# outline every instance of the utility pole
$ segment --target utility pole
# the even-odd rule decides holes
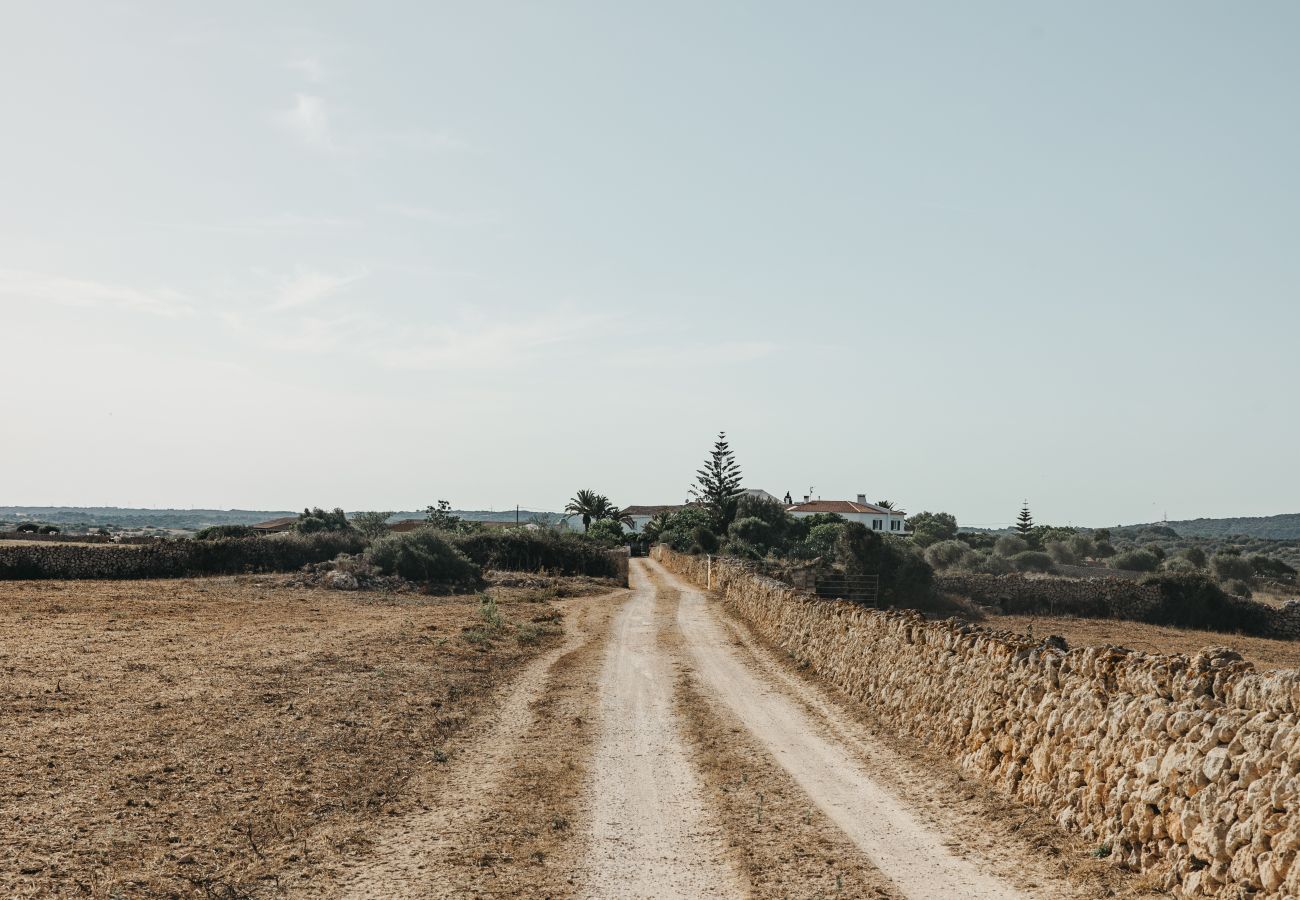
[[[517,503],[516,510],[516,525],[518,525],[520,520],[520,508]]]

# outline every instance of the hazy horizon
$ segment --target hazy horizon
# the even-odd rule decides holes
[[[1292,395],[1300,381],[1296,181],[1299,8],[1285,3],[906,4],[414,4],[180,5],[16,2],[6,9],[0,106],[9,139],[0,144],[0,294],[8,388],[0,396],[6,468],[0,504],[236,509],[419,508],[444,498],[458,508],[559,510],[578,488],[600,490],[621,505],[681,502],[717,431],[726,430],[749,487],[841,499],[890,499],[910,512],[945,509],[972,526],[1008,525],[1026,498],[1038,522],[1095,526],[1300,511],[1300,485],[1291,468],[1300,436]]]

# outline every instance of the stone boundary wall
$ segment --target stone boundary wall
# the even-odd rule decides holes
[[[960,595],[979,605],[993,608],[1008,614],[1069,615],[1090,618],[1115,618],[1159,624],[1177,624],[1161,613],[1162,595],[1157,587],[1121,578],[1096,577],[1083,579],[1030,577],[1020,574],[945,573],[935,575],[935,586],[938,590]],[[1242,598],[1227,598],[1225,612],[1235,611],[1236,620],[1250,625],[1243,630],[1256,636],[1288,640],[1300,640],[1300,604],[1293,601],[1277,607]]]
[[[658,545],[653,556],[686,579],[711,587],[765,638],[808,665],[822,680],[888,723],[954,759],[965,771],[994,784],[1019,801],[1047,808],[1062,826],[1076,830],[1126,867],[1156,873],[1180,897],[1300,897],[1300,671],[1285,670],[1261,674],[1230,649],[1208,648],[1194,657],[1155,655],[1109,647],[1066,650],[1058,638],[1041,641],[951,621],[929,621],[914,612],[879,611],[841,601],[821,600],[722,560],[681,555]]]

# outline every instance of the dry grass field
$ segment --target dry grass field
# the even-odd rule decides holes
[[[410,782],[448,763],[447,742],[516,666],[559,640],[555,595],[608,591],[611,584],[590,579],[522,579],[489,587],[487,605],[480,597],[331,591],[291,586],[282,575],[168,581],[0,583],[0,859],[0,896],[242,896],[305,892],[366,842],[378,819],[411,811]]]
[[[977,623],[990,628],[1043,637],[1060,634],[1071,647],[1116,645],[1151,653],[1192,655],[1206,647],[1231,647],[1261,670],[1284,668],[1300,668],[1300,642],[1285,641],[1218,632],[1150,625],[1133,621],[1021,615],[990,615]]]

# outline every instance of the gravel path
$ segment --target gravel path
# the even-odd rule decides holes
[[[594,898],[680,898],[746,895],[737,875],[729,867],[716,824],[709,821],[700,784],[674,715],[674,682],[672,664],[660,648],[659,633],[672,620],[664,615],[656,590],[639,565],[630,573],[633,593],[616,618],[598,691],[600,733],[590,779],[591,829],[587,839],[587,859],[580,877],[581,895]]]

